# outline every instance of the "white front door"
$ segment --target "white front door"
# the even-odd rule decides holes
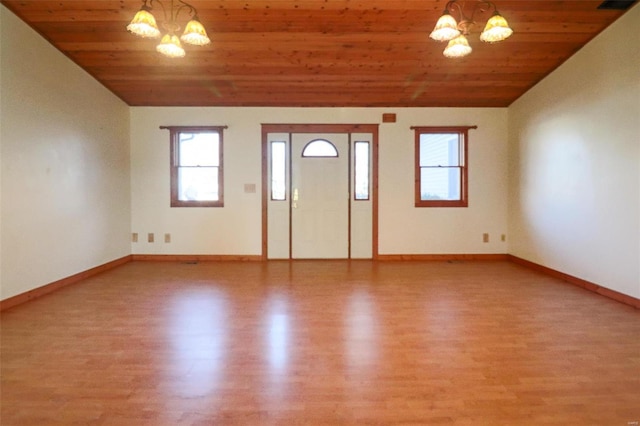
[[[349,134],[342,134],[292,134],[291,167],[291,257],[295,259],[304,259],[349,258]]]

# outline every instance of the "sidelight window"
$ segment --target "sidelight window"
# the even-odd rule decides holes
[[[286,143],[283,141],[273,141],[271,144],[271,200],[276,201],[286,201]]]
[[[358,201],[369,200],[370,176],[370,146],[369,142],[356,141],[354,144],[354,199]]]

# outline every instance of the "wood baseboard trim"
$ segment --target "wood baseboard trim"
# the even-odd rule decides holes
[[[133,261],[143,261],[166,262],[203,262],[226,261],[248,262],[263,261],[262,255],[151,255],[135,254],[131,256]]]
[[[508,260],[513,263],[526,267],[530,269],[561,280],[568,283],[585,289],[622,303],[629,305],[637,309],[640,309],[640,299],[606,288],[594,283],[573,276],[512,255],[507,255]]]
[[[379,254],[376,258],[376,260],[383,261],[507,261],[507,254],[396,254]]]
[[[69,285],[74,284],[91,277],[115,268],[132,261],[131,254],[123,257],[106,263],[87,270],[56,281],[0,301],[0,312],[40,297],[53,292]]]

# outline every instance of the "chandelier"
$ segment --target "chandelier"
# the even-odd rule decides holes
[[[188,44],[201,46],[211,43],[203,26],[198,18],[197,11],[193,6],[181,0],[142,0],[143,4],[127,27],[127,30],[136,35],[145,38],[159,38],[162,34],[156,23],[156,19],[152,13],[154,6],[159,5],[162,10],[162,26],[166,31],[156,49],[160,53],[171,58],[180,58],[185,56],[185,51],[180,41]],[[181,27],[177,20],[182,12],[186,12],[190,19],[187,23],[181,38],[175,34],[180,31]]]
[[[471,53],[472,49],[466,38],[476,23],[475,19],[478,14],[485,13],[493,9],[493,14],[486,23],[484,30],[480,35],[480,39],[485,42],[492,43],[498,42],[507,39],[513,32],[507,22],[498,12],[495,4],[489,1],[478,0],[474,4],[470,15],[465,15],[465,2],[460,3],[458,0],[453,0],[448,2],[442,15],[437,22],[435,27],[430,36],[433,39],[439,41],[447,41],[448,45],[443,52],[444,56],[452,58],[463,57]],[[458,17],[458,21],[452,16],[455,12]]]

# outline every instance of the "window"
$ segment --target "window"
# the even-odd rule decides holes
[[[468,207],[468,177],[467,152],[468,130],[475,127],[413,127],[415,134],[415,207]]]
[[[356,141],[354,145],[354,198],[356,201],[369,200],[369,149],[369,142],[360,141]]]
[[[286,201],[286,142],[282,141],[271,141],[271,200],[276,201]]]
[[[326,140],[322,139],[317,139],[308,143],[303,149],[302,153],[302,157],[338,157],[338,152],[335,146],[330,142]]]
[[[171,200],[171,207],[223,207],[223,132],[224,126],[205,126],[201,127],[162,127],[170,130]]]

